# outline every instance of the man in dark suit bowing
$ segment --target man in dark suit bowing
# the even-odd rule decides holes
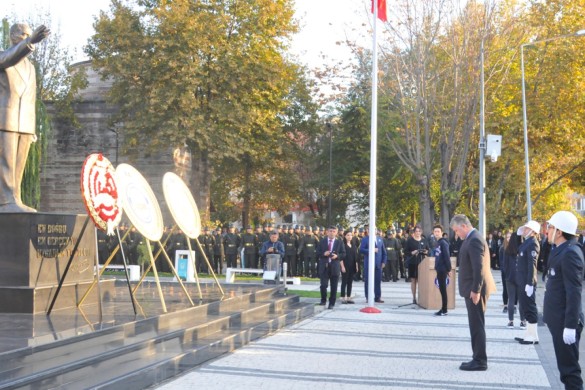
[[[337,236],[337,228],[334,226],[330,226],[327,231],[327,236],[320,240],[316,252],[318,259],[318,273],[320,280],[320,284],[321,300],[320,305],[325,305],[327,298],[327,289],[330,281],[331,286],[328,309],[333,309],[336,299],[339,276],[341,272],[340,263],[345,257],[345,248],[342,241]]]
[[[451,228],[462,241],[458,256],[459,270],[459,293],[465,300],[467,310],[473,355],[473,359],[469,362],[462,363],[459,369],[467,371],[487,371],[486,335],[485,330],[485,319],[484,315],[489,295],[496,290],[490,267],[490,255],[489,248],[484,237],[472,226],[466,215],[458,214],[453,217],[450,223]]]

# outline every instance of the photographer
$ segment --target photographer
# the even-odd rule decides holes
[[[422,236],[422,229],[419,225],[415,225],[412,236],[408,238],[404,251],[406,258],[405,264],[408,269],[408,275],[411,281],[411,288],[413,299],[413,304],[417,304],[416,295],[418,272],[418,266],[429,253],[429,248]]]
[[[285,252],[284,244],[279,240],[279,235],[278,231],[274,230],[269,234],[269,240],[264,242],[259,252],[262,257],[265,271],[267,268],[266,255],[276,254],[280,256],[280,264],[284,258]]]

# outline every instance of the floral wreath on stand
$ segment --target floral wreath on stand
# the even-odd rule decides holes
[[[111,162],[100,153],[95,153],[88,156],[83,164],[81,174],[81,191],[83,200],[88,214],[98,228],[106,232],[107,235],[114,235],[114,230],[120,223],[122,216],[122,208],[119,200],[116,182],[114,178],[115,170]]]

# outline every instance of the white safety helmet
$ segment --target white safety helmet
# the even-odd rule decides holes
[[[525,230],[527,228],[531,229],[534,233],[539,233],[540,231],[540,225],[537,221],[531,220],[524,225],[518,228],[517,233],[520,236],[525,236],[526,234]]]
[[[566,211],[557,211],[547,222],[557,229],[565,233],[572,235],[576,235],[577,230],[578,226],[578,220],[576,216],[572,212]]]

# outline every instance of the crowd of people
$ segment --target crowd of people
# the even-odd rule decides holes
[[[191,239],[190,246],[200,261],[196,261],[197,271],[205,273],[210,272],[203,258],[204,253],[216,273],[224,273],[227,267],[256,268],[264,268],[264,256],[260,253],[263,243],[269,240],[272,232],[278,232],[278,241],[282,242],[284,249],[283,261],[288,264],[288,277],[299,277],[318,278],[318,258],[317,247],[321,239],[327,236],[327,228],[318,226],[264,224],[256,227],[247,226],[239,231],[232,225],[226,228],[204,228],[197,241]],[[417,260],[410,261],[411,255],[404,250],[412,240],[418,240],[427,251],[437,247],[438,239],[433,236],[426,238],[422,233],[422,228],[418,225],[404,229],[391,227],[384,232],[378,228],[377,233],[382,240],[388,257],[388,265],[381,274],[381,280],[386,282],[404,279],[410,282],[416,278],[416,262],[425,256],[422,251]],[[353,281],[363,280],[364,253],[360,253],[359,249],[363,239],[367,234],[367,228],[336,226],[336,237],[350,249],[350,263],[347,269]],[[128,264],[139,265],[149,261],[149,257],[145,250],[145,243],[141,234],[133,226],[130,230],[123,222],[119,228],[122,239],[122,248]],[[116,251],[112,264],[122,264],[122,251],[118,250],[118,236],[106,236],[104,232],[98,231],[98,248],[100,263],[104,263],[113,251]],[[166,227],[162,242],[167,253],[174,262],[176,250],[188,250],[187,237],[179,230]],[[450,245],[450,255],[456,257],[459,240],[454,240]],[[161,272],[169,272],[166,262],[156,263]],[[152,246],[153,253],[158,252],[159,248]],[[348,277],[344,286],[351,288],[348,284]]]
[[[585,230],[577,231],[578,219],[571,212],[559,211],[543,224],[531,220],[513,231],[497,231],[483,238],[464,215],[456,215],[449,224],[455,235],[450,241],[442,225],[435,225],[427,238],[419,225],[401,229],[376,230],[373,255],[370,252],[368,228],[332,226],[327,228],[298,225],[280,225],[248,226],[239,233],[232,224],[226,229],[204,229],[198,240],[191,241],[191,248],[196,251],[196,272],[209,272],[207,258],[215,273],[223,273],[227,267],[264,268],[267,254],[279,254],[282,263],[286,262],[288,276],[320,278],[321,304],[332,310],[336,302],[338,282],[341,277],[341,304],[352,304],[352,285],[355,280],[364,280],[365,295],[368,295],[368,267],[374,265],[374,300],[382,304],[381,281],[396,282],[401,278],[410,283],[415,305],[419,263],[427,256],[433,256],[442,305],[436,316],[447,315],[446,280],[452,272],[451,257],[457,257],[459,293],[466,301],[473,354],[473,360],[461,364],[460,369],[468,371],[482,371],[487,369],[485,322],[484,315],[490,293],[496,290],[491,270],[499,270],[502,278],[503,312],[508,314],[507,328],[515,328],[514,317],[518,312],[520,329],[526,330],[524,336],[515,338],[521,344],[538,344],[536,292],[539,270],[546,283],[543,317],[552,337],[561,380],[567,388],[582,388],[581,370],[578,361],[578,345],[585,320],[581,308],[582,283],[584,278]],[[101,264],[113,254],[115,263],[121,264],[123,251],[129,264],[140,264],[149,260],[142,237],[133,227],[130,231],[123,223],[119,232],[123,238],[120,252],[117,237],[109,237],[100,232],[98,239],[98,249]],[[164,249],[173,260],[175,251],[189,248],[186,236],[180,231],[166,231]],[[158,262],[159,271],[170,271],[168,262]]]
[[[524,336],[514,338],[521,344],[533,345],[540,343],[537,329],[538,309],[536,302],[536,291],[539,259],[543,271],[542,280],[546,282],[543,304],[543,320],[551,335],[561,381],[567,389],[584,389],[579,360],[579,342],[585,320],[582,309],[582,293],[584,274],[585,238],[582,230],[579,236],[577,216],[568,211],[559,211],[541,225],[538,221],[530,220],[513,232],[506,232],[501,243],[492,236],[483,238],[464,215],[455,215],[451,222],[451,228],[462,241],[458,258],[459,266],[459,294],[465,299],[473,354],[471,361],[462,363],[459,369],[467,371],[483,371],[488,369],[488,359],[486,351],[485,313],[488,298],[495,289],[491,268],[500,268],[504,289],[504,311],[508,312],[508,328],[514,328],[513,320],[517,301],[521,321],[520,326],[526,330]]]

